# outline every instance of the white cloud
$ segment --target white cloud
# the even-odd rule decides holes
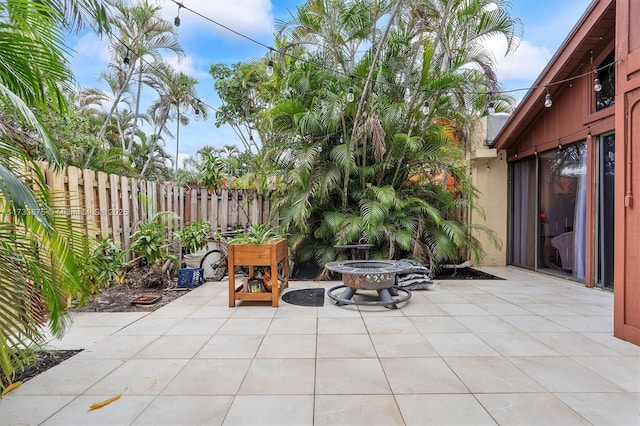
[[[188,56],[180,57],[176,55],[166,55],[163,60],[174,68],[177,72],[181,72],[187,75],[191,76],[195,76],[202,73],[197,71],[194,65],[194,61],[192,56]]]
[[[520,40],[519,44],[516,50],[505,56],[507,48],[506,40],[502,37],[493,37],[487,41],[486,46],[494,53],[498,78],[500,82],[511,80],[526,81],[534,81],[549,61],[551,57],[550,49],[544,46],[538,46],[531,43],[527,40]]]
[[[202,16],[196,14],[183,8],[180,12],[181,24],[181,31],[199,30],[206,28],[219,33],[234,37],[233,33],[207,20],[208,18],[245,35],[252,36],[271,34],[273,30],[273,24],[272,5],[270,0],[200,0],[182,4]],[[178,13],[178,6],[171,0],[155,0],[162,8],[163,18],[173,22]]]
[[[105,38],[101,39],[95,33],[89,32],[77,40],[76,44],[71,48],[75,51],[74,58],[79,63],[87,63],[89,64],[95,62],[96,60],[106,64],[110,61],[110,55],[108,47],[108,43]]]

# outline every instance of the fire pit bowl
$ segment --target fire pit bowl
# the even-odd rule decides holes
[[[331,262],[324,266],[328,269],[342,274],[344,285],[337,286],[329,289],[328,294],[339,305],[349,304],[360,305],[380,305],[392,309],[397,308],[396,304],[407,300],[411,297],[411,291],[395,286],[395,277],[397,273],[407,269],[407,264],[399,261],[385,260],[346,260]],[[380,300],[374,301],[352,300],[358,290],[377,290]],[[345,288],[344,292],[339,296],[333,295],[334,290]],[[399,296],[399,291],[405,294]],[[394,299],[395,295],[400,297]]]

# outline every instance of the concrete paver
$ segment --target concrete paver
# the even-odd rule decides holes
[[[379,307],[337,306],[327,297],[323,307],[300,307],[281,302],[277,309],[261,303],[246,303],[227,308],[227,282],[207,283],[152,313],[76,313],[73,326],[63,339],[49,342],[52,349],[85,349],[81,353],[29,381],[0,400],[0,425],[30,424],[59,425],[336,425],[545,424],[572,425],[594,424],[632,426],[640,425],[640,347],[612,337],[613,294],[515,268],[482,268],[506,280],[441,280],[430,290],[418,291],[396,311]],[[329,288],[337,283],[290,281],[290,290],[314,287]],[[87,406],[125,391],[118,401],[91,412]]]

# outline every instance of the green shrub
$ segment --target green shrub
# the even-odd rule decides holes
[[[203,219],[191,223],[183,228],[183,230],[175,233],[175,236],[182,242],[182,248],[184,253],[194,253],[206,247],[207,240],[212,234],[212,228],[211,223]]]

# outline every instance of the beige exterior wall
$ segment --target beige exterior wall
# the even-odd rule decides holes
[[[482,266],[506,266],[507,228],[507,208],[508,180],[506,155],[502,155],[494,149],[488,148],[485,144],[487,132],[487,118],[482,116],[472,134],[467,153],[467,158],[470,163],[471,182],[480,194],[476,204],[484,212],[484,216],[479,212],[472,210],[469,215],[470,223],[483,225],[495,231],[502,244],[502,248],[496,248],[482,232],[477,235],[486,253]]]

